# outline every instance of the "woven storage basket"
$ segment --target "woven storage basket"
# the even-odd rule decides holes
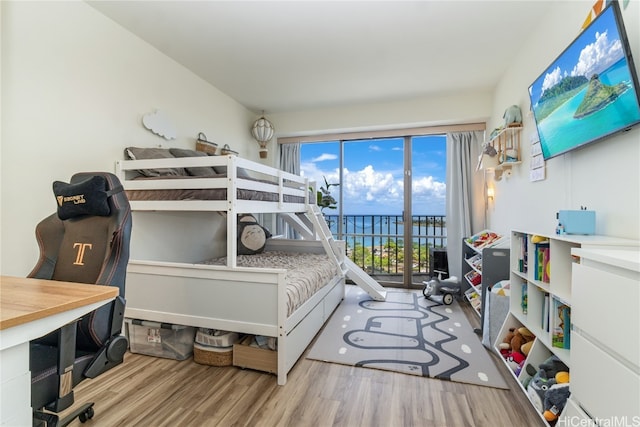
[[[213,366],[231,366],[233,362],[233,347],[209,347],[194,343],[194,360],[196,363]]]
[[[214,143],[197,140],[196,143],[196,151],[202,152],[206,153],[210,155],[215,155],[217,150],[217,145],[214,144]]]
[[[200,132],[196,141],[196,151],[203,152],[210,155],[215,155],[217,150],[217,144],[213,142],[209,141],[204,133]]]
[[[238,152],[231,149],[229,145],[227,144],[225,144],[221,149],[221,155],[227,155],[229,154],[234,155],[238,155]]]

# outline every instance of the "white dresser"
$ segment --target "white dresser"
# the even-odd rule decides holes
[[[592,419],[599,425],[640,425],[640,250],[574,248],[571,252],[574,258],[571,293],[572,297],[571,372],[571,396],[565,415]]]

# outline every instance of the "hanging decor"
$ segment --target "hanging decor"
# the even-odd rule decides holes
[[[263,115],[257,120],[255,121],[252,127],[251,131],[252,135],[259,145],[260,146],[259,153],[260,158],[267,158],[267,144],[272,138],[274,134],[274,128],[271,122],[267,120]]]

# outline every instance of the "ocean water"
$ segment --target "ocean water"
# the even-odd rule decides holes
[[[343,226],[344,239],[350,248],[354,248],[356,244],[371,248],[382,245],[388,241],[397,242],[404,241],[404,225],[401,221],[402,216],[384,215],[359,215],[353,216],[345,215]],[[439,247],[446,246],[446,226],[422,225],[412,225],[413,242],[423,246],[432,246]],[[334,236],[338,237],[338,231],[337,216],[328,215],[326,216],[330,229]]]
[[[566,151],[581,144],[610,133],[630,122],[640,120],[640,113],[638,109],[634,91],[630,89],[623,93],[616,101],[597,112],[580,119],[574,119],[573,117],[587,90],[586,85],[585,88],[539,123],[540,136],[545,156],[552,156]],[[624,82],[630,85],[631,78],[623,58],[600,75],[600,80],[603,84],[612,85]]]

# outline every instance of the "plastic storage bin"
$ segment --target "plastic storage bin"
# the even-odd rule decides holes
[[[196,328],[187,326],[161,323],[143,320],[125,318],[125,329],[129,340],[130,352],[178,360],[184,360],[188,358],[192,355],[193,351]]]

